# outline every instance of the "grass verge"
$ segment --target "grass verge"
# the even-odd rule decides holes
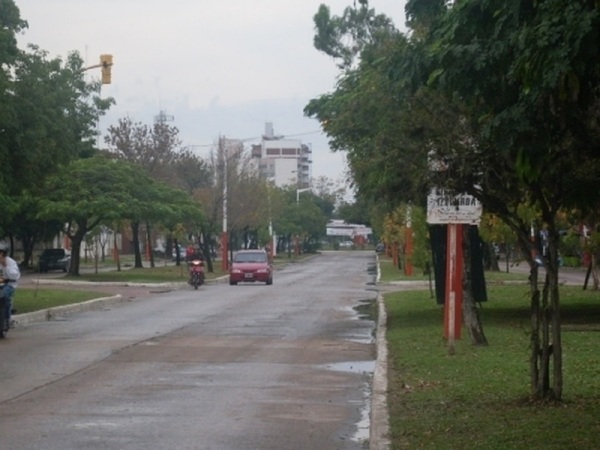
[[[379,254],[379,264],[381,272],[381,282],[404,281],[429,281],[429,276],[425,274],[423,268],[418,267],[414,267],[412,276],[405,275],[403,270],[397,268],[393,263],[392,258],[385,255]],[[485,271],[485,278],[487,282],[518,281],[527,281],[527,274],[521,273],[508,273],[504,271]],[[432,280],[434,279],[433,272],[432,274]]]
[[[16,292],[13,307],[17,309],[17,314],[22,314],[59,306],[82,302],[96,298],[107,297],[113,295],[108,293],[85,291],[54,289],[40,289],[23,287],[19,287]]]
[[[484,329],[490,345],[486,347],[473,347],[465,336],[457,343],[455,355],[449,357],[442,335],[442,309],[430,300],[428,291],[416,291],[387,294],[385,300],[388,315],[389,377],[389,400],[392,448],[455,449],[559,449],[571,448],[588,449],[597,448],[600,428],[600,357],[597,350],[600,343],[600,293],[565,286],[561,288],[564,360],[564,402],[558,405],[541,405],[527,401],[529,392],[528,360],[529,356],[529,299],[527,285],[499,285],[488,287],[489,300],[481,310]]]
[[[186,263],[179,266],[172,265],[170,266],[162,266],[158,265],[154,268],[134,268],[118,271],[117,270],[95,273],[97,274],[82,274],[78,277],[68,276],[64,279],[100,282],[180,282],[188,280],[188,269]],[[220,269],[215,267],[215,273],[210,273],[206,272],[207,279],[215,278],[223,274]]]

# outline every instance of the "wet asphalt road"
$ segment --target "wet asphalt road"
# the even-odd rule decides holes
[[[559,274],[558,279],[560,284],[579,286],[583,286],[585,281],[586,269],[581,267],[579,268],[561,267],[559,270]],[[509,265],[509,272],[513,273],[528,274],[530,273],[530,268],[526,262],[523,261],[518,264]],[[538,283],[543,284],[545,277],[545,268],[539,268],[538,277]],[[504,260],[500,264],[500,271],[506,271],[506,264]],[[589,282],[589,286],[593,285],[591,276]]]
[[[158,295],[142,296],[104,310],[91,311],[11,330],[8,339],[0,342],[0,448],[7,450],[36,449],[228,449],[363,449],[368,436],[369,390],[374,362],[373,321],[359,318],[353,307],[375,296],[367,269],[376,262],[373,252],[332,252],[275,272],[274,285],[205,285],[198,291],[184,289]]]

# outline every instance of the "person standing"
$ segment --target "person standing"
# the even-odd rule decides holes
[[[0,269],[1,273],[0,278],[0,297],[5,298],[5,305],[6,309],[4,313],[7,320],[6,324],[10,324],[12,308],[12,302],[14,295],[20,276],[20,271],[17,262],[8,255],[8,249],[4,246],[0,246]]]

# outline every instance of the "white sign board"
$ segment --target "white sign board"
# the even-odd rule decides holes
[[[480,202],[472,196],[464,194],[456,195],[450,195],[442,189],[433,188],[427,198],[427,223],[432,224],[446,224],[450,223],[461,224],[478,224],[482,213],[482,206]]]
[[[372,229],[367,227],[352,228],[348,227],[326,227],[326,236],[346,236],[353,237],[358,235],[367,236],[372,234]]]

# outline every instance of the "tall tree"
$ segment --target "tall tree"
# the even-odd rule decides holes
[[[598,191],[600,161],[598,124],[600,84],[599,52],[600,6],[597,2],[556,0],[539,2],[462,0],[453,3],[424,0],[412,0],[407,3],[408,19],[414,33],[382,45],[364,47],[357,68],[345,72],[335,93],[314,100],[307,108],[307,113],[320,119],[334,146],[350,150],[349,161],[359,189],[372,194],[379,189],[387,195],[398,192],[399,185],[385,171],[391,170],[402,184],[418,186],[420,181],[434,182],[453,192],[467,192],[478,198],[487,210],[502,218],[515,232],[521,249],[531,264],[532,319],[531,362],[532,393],[539,398],[562,398],[562,351],[558,286],[558,240],[557,215],[562,208],[592,209],[597,205],[597,197],[585,193]],[[549,250],[545,262],[547,273],[545,289],[540,293],[537,284],[537,268],[530,254],[537,248],[530,239],[531,219],[520,209],[523,203],[539,213],[533,225],[546,228],[549,236]],[[395,127],[377,127],[378,122],[394,116],[369,102],[367,94],[380,101],[397,101]],[[446,168],[430,176],[425,168],[428,155]],[[383,161],[379,167],[380,180],[373,180],[362,167],[375,168],[374,161]],[[396,152],[392,153],[378,143],[394,136]],[[553,364],[550,384],[550,360]]]
[[[176,157],[175,148],[180,144],[177,128],[161,122],[157,122],[151,127],[140,122],[135,122],[129,117],[119,119],[117,126],[110,126],[104,140],[109,146],[109,150],[120,158],[141,167],[146,173],[156,179],[165,181],[170,179],[172,175],[170,168]],[[133,219],[130,223],[134,248],[135,260],[134,267],[139,268],[143,267],[141,254],[140,237],[140,226],[142,222],[138,219]],[[150,246],[150,222],[146,222],[146,245]],[[152,267],[154,264],[152,249],[149,248]]]
[[[50,177],[47,181],[48,197],[41,202],[39,216],[41,220],[56,219],[65,224],[65,232],[72,241],[72,256],[70,274],[79,275],[79,259],[81,244],[87,233],[93,230],[96,226],[124,219],[141,221],[150,220],[167,224],[177,221],[192,221],[199,223],[202,219],[202,214],[198,205],[183,191],[171,188],[153,179],[133,164],[100,156],[90,158],[73,161],[68,168],[71,175],[67,179],[57,176]]]
[[[0,0],[0,130],[0,155],[7,155],[10,150],[10,143],[4,131],[8,123],[14,122],[14,116],[15,110],[11,100],[12,71],[15,63],[20,53],[17,45],[16,34],[20,32],[27,27],[27,22],[21,19],[19,10],[13,0]],[[1,189],[0,194],[5,195],[4,189]]]
[[[149,191],[151,187],[151,179],[132,165],[102,157],[94,157],[75,161],[68,167],[70,176],[66,178],[58,176],[50,177],[47,181],[48,196],[41,204],[39,215],[41,219],[56,219],[65,224],[65,232],[72,242],[72,256],[70,270],[71,275],[79,275],[80,247],[86,234],[100,224],[125,217],[128,212],[142,208],[145,204],[130,194],[138,190]]]
[[[83,60],[77,52],[70,53],[66,59],[48,57],[48,53],[33,44],[23,51],[17,49],[14,34],[26,26],[13,2],[8,0],[0,2],[0,116],[0,157],[4,168],[0,175],[0,194],[3,198],[4,209],[0,222],[5,232],[12,236],[16,235],[24,241],[25,255],[25,265],[31,260],[31,250],[37,239],[50,230],[45,223],[35,220],[32,208],[36,198],[45,194],[41,188],[46,177],[57,171],[71,160],[92,154],[94,149],[97,122],[114,101],[110,98],[101,99],[99,95],[100,82],[86,82],[83,71]]]
[[[584,194],[600,189],[597,172],[600,167],[599,137],[597,129],[600,76],[598,30],[600,26],[600,5],[593,2],[556,0],[536,3],[505,2],[499,7],[487,2],[462,1],[449,10],[431,37],[432,59],[431,84],[448,99],[460,99],[472,140],[467,145],[435,146],[448,163],[448,177],[457,188],[469,191],[480,198],[490,211],[500,215],[516,232],[526,257],[538,248],[532,245],[529,233],[530,226],[519,213],[518,206],[524,200],[540,212],[536,228],[544,227],[548,232],[549,249],[545,262],[547,276],[542,294],[537,288],[537,265],[529,258],[532,269],[532,303],[531,380],[534,396],[561,399],[563,389],[561,328],[558,283],[558,239],[557,217],[562,207],[589,209],[597,199]]]

